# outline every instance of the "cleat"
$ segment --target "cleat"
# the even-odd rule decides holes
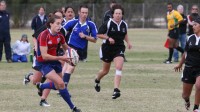
[[[95,90],[98,92],[100,92],[101,87],[100,86],[100,80],[99,82],[96,78],[95,81]]]
[[[185,106],[186,110],[189,110],[190,106],[190,102],[185,102]]]
[[[173,62],[169,60],[165,60],[163,63],[167,64],[171,64]]]
[[[27,74],[26,74],[23,81],[23,85],[27,85],[30,81],[29,77],[34,74],[31,72]]]
[[[115,88],[112,96],[112,99],[118,99],[116,98],[120,97],[121,93],[120,95],[120,90],[117,88]]]
[[[47,107],[51,106],[49,105],[51,104],[48,104],[46,100],[41,100],[40,102],[40,106]]]
[[[40,87],[42,83],[36,83],[36,86],[38,90],[38,95],[41,96],[42,96],[43,91]]]
[[[76,107],[75,106],[72,110],[72,112],[83,112],[81,110]]]

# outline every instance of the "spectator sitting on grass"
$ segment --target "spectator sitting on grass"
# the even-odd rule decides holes
[[[12,61],[15,62],[27,62],[27,58],[26,54],[27,56],[30,52],[31,47],[29,41],[28,43],[27,35],[25,34],[23,34],[21,38],[21,40],[17,40],[12,47],[13,56],[12,57]]]

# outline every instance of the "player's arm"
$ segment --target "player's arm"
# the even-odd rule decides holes
[[[53,56],[47,53],[47,47],[45,46],[40,46],[40,48],[41,54],[43,59],[47,61],[52,60],[59,60],[68,61],[66,60],[68,59],[63,56]]]
[[[106,35],[107,29],[107,23],[105,23],[101,25],[98,31],[97,37],[101,39],[108,40],[110,38]]]
[[[33,38],[33,42],[34,50],[37,51],[37,40],[34,36]]]
[[[87,23],[89,24],[90,30],[90,34],[92,35],[85,35],[83,32],[79,33],[79,35],[80,37],[85,39],[91,42],[96,43],[97,39],[97,30],[96,25],[92,22]]]
[[[40,51],[43,59],[47,61],[50,60],[59,60],[68,61],[68,59],[66,55],[62,56],[54,56],[47,53],[48,49],[47,44],[48,40],[47,42],[47,37],[46,33],[41,33],[43,34],[40,34],[39,38],[38,36],[39,40]]]
[[[183,18],[180,13],[176,12],[178,13],[175,13],[175,17],[178,19],[178,23],[175,23],[175,26],[183,22],[184,21]]]
[[[132,47],[132,45],[129,39],[127,33],[125,36],[125,41],[127,42],[128,48],[129,49],[133,48]]]
[[[183,54],[181,59],[178,65],[174,67],[174,69],[176,72],[180,72],[182,69],[182,65],[184,64],[185,60],[185,56],[187,53],[188,52],[184,52],[184,54]]]
[[[188,23],[189,25],[193,25],[193,22],[190,20],[192,20],[190,15],[187,16]]]

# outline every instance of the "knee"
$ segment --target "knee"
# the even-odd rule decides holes
[[[182,93],[182,98],[185,99],[189,99],[189,95]]]
[[[63,81],[59,81],[61,82],[57,83],[57,88],[60,89],[64,89],[65,87],[65,85]]]

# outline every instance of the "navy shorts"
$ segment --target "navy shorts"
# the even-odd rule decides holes
[[[173,28],[175,29],[169,30],[168,36],[173,39],[178,39],[179,37],[179,29],[177,28]]]
[[[125,46],[124,45],[118,46],[112,46],[104,44],[103,43],[100,49],[100,54],[99,54],[102,61],[109,63],[113,61],[114,58],[120,56],[124,58]]]
[[[32,68],[37,71],[40,71],[41,65],[41,63],[40,65],[36,59],[36,56],[33,56],[33,59]]]
[[[183,71],[182,78],[181,80],[185,83],[194,84],[195,84],[196,80],[196,77],[200,76],[200,67],[185,67]]]
[[[35,65],[39,67],[39,71],[41,72],[43,76],[45,76],[50,72],[53,70],[55,70],[56,73],[61,73],[62,71],[62,67],[60,62],[58,61],[48,61],[44,62],[39,62]]]

